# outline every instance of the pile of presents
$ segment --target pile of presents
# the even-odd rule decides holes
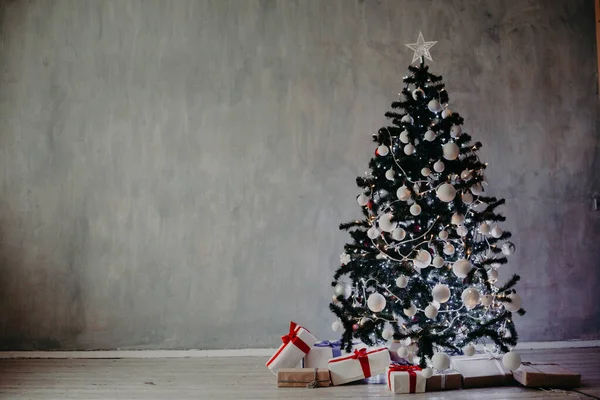
[[[265,365],[277,376],[279,387],[307,387],[312,388],[346,384],[383,374],[387,381],[387,387],[394,393],[419,393],[431,391],[485,387],[504,386],[519,383],[528,387],[574,388],[580,386],[580,375],[555,364],[539,363],[522,363],[518,369],[511,371],[505,368],[500,360],[489,354],[452,357],[451,367],[426,378],[419,367],[411,365],[398,357],[394,352],[386,347],[371,348],[359,343],[354,344],[351,354],[342,354],[339,342],[320,342],[306,329],[292,322],[288,334],[282,337],[283,344]]]

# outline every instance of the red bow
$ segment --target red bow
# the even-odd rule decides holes
[[[364,378],[368,378],[371,376],[371,372],[369,362],[367,351],[367,349],[363,348],[362,348],[358,350],[355,350],[353,356],[352,354],[352,359],[358,359],[360,363],[364,376]]]
[[[299,349],[306,354],[309,352],[310,348],[308,345],[297,336],[298,331],[297,327],[298,327],[296,323],[292,321],[290,324],[290,329],[288,334],[282,337],[282,343],[287,344],[290,342]]]
[[[416,387],[416,371],[421,371],[422,369],[418,366],[408,365],[404,365],[390,364],[388,371],[388,386],[391,391],[391,372],[407,372],[409,376],[409,393],[415,393]]]

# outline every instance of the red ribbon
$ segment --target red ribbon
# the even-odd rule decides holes
[[[299,331],[302,327],[291,321],[290,326],[289,333],[281,338],[284,345],[275,353],[267,363],[267,367],[275,360],[288,343],[292,342],[291,343],[304,353],[306,354],[310,351],[310,347],[301,339],[297,336]]]
[[[388,375],[388,386],[391,391],[391,372],[407,372],[409,376],[409,393],[415,393],[416,387],[416,375],[415,371],[419,371],[423,370],[418,366],[406,365],[399,365],[393,364],[389,366]]]
[[[369,362],[367,351],[365,348],[363,348],[359,350],[355,350],[353,355],[350,357],[353,359],[357,359],[360,363],[364,378],[368,378],[371,376],[371,372]]]

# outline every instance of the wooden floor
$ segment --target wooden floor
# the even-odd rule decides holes
[[[155,359],[37,360],[0,360],[0,399],[166,399],[170,400],[187,399],[330,399],[405,398],[409,395],[392,395],[382,380],[378,383],[349,385],[338,387],[311,389],[277,389],[275,377],[264,367],[265,357],[229,357],[223,358]],[[516,387],[461,390],[410,395],[410,399],[550,399],[600,398],[600,348],[574,349],[520,351],[525,361],[548,361],[558,363],[582,374],[582,386],[578,391],[546,391]]]

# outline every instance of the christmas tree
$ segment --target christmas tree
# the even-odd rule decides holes
[[[520,277],[514,274],[506,283],[498,283],[498,271],[516,247],[508,241],[512,235],[498,226],[506,218],[496,211],[505,201],[486,194],[484,172],[487,165],[476,155],[482,144],[463,131],[463,118],[448,107],[449,98],[441,77],[430,73],[424,59],[432,60],[428,49],[437,42],[425,42],[420,34],[417,43],[406,45],[415,51],[413,62],[419,61],[419,66],[409,66],[410,74],[404,78],[403,99],[392,103],[392,111],[385,114],[393,122],[372,136],[377,145],[366,176],[355,179],[362,192],[357,198],[364,218],[341,224],[340,229],[349,231],[353,242],[347,244],[332,283],[335,293],[330,308],[337,317],[331,329],[342,333],[342,344],[349,352],[354,338],[371,345],[392,339],[399,340],[404,346],[397,352],[425,367],[436,353],[475,353],[474,343],[494,342],[496,351],[507,352],[518,343],[512,313],[523,314],[520,298],[514,288]]]

